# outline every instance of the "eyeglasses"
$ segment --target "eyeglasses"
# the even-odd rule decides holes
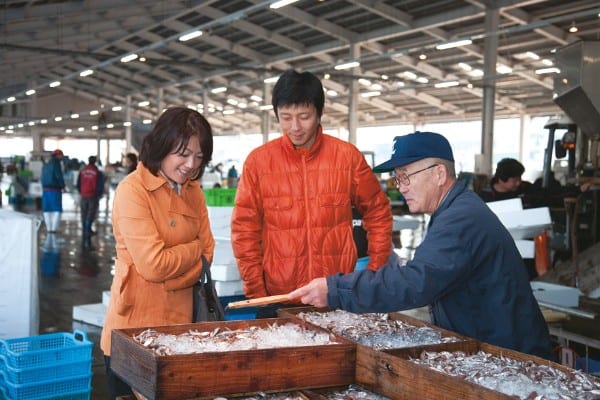
[[[427,167],[414,172],[409,174],[403,173],[399,175],[393,176],[395,185],[398,186],[402,185],[406,186],[410,185],[410,176],[412,176],[419,173],[424,171],[435,167],[440,165],[436,163]]]

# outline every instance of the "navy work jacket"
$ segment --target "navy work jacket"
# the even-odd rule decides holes
[[[337,274],[327,278],[329,307],[360,313],[400,311],[429,305],[433,321],[438,326],[484,342],[553,360],[550,337],[546,323],[532,292],[525,266],[512,237],[496,216],[481,199],[461,182],[456,182],[437,209],[431,216],[425,238],[416,250],[413,259],[400,266],[397,260],[376,271],[364,270],[345,275]]]

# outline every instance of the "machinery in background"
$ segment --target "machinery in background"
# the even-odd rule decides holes
[[[599,209],[600,205],[600,145],[600,73],[600,41],[589,42],[579,41],[557,50],[555,54],[555,62],[560,71],[554,79],[555,103],[562,108],[569,118],[550,122],[544,127],[549,130],[547,147],[545,151],[542,188],[549,188],[553,180],[551,165],[553,152],[557,159],[567,157],[566,183],[579,186],[587,182],[592,185],[591,190],[581,194],[574,199],[565,199],[567,240],[567,245],[575,258],[578,252],[598,243],[600,239]],[[563,133],[560,139],[555,139],[557,131]]]

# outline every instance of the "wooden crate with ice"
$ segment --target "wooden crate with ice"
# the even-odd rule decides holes
[[[283,317],[295,317],[308,322],[351,340],[359,345],[370,349],[377,350],[411,347],[421,347],[436,344],[473,340],[460,334],[443,329],[434,325],[400,313],[368,313],[358,314],[336,309],[307,307],[280,309],[279,315]],[[364,348],[357,351],[366,351]]]
[[[211,322],[158,327],[120,329],[112,331],[111,368],[135,389],[149,399],[184,399],[221,396],[237,396],[261,392],[276,392],[352,384],[354,380],[356,346],[351,341],[298,319],[277,318],[260,320]]]
[[[591,400],[600,398],[600,381],[591,376],[550,361],[537,357],[475,341],[440,344],[437,349],[431,347],[426,350],[415,348],[395,349],[369,353],[370,357],[357,358],[356,371],[357,383],[393,399],[429,399],[434,400],[475,399],[497,400],[520,399],[536,399]]]

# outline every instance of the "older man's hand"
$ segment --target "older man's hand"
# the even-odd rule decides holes
[[[316,278],[308,284],[289,293],[288,296],[290,300],[299,299],[304,304],[309,304],[318,307],[327,307],[327,296],[328,290],[326,280],[326,278]]]

